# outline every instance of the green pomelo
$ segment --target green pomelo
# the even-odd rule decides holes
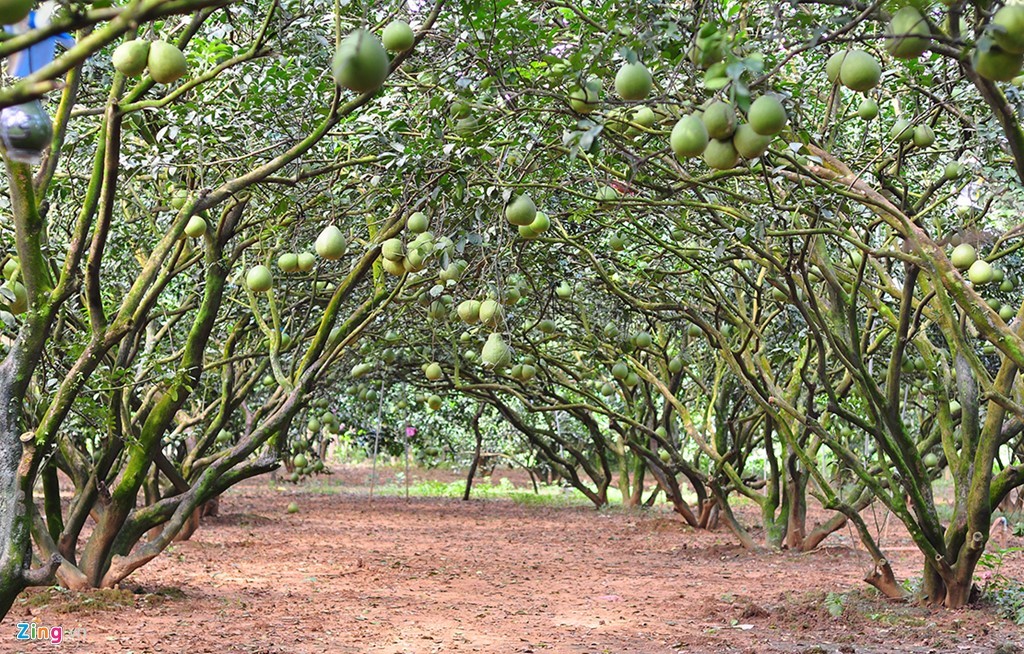
[[[405,247],[401,240],[397,238],[391,238],[382,242],[381,247],[381,253],[384,259],[390,261],[401,261],[405,256]]]
[[[833,53],[826,62],[826,75],[829,82],[834,84],[840,80],[841,68],[848,51],[844,50]]]
[[[531,225],[535,218],[537,213],[537,209],[535,204],[528,194],[524,194],[519,196],[505,207],[505,217],[511,224],[519,226],[526,226]]]
[[[428,229],[429,221],[426,215],[421,212],[415,212],[408,217],[406,225],[408,230],[413,233],[419,234],[424,232]]]
[[[931,29],[926,19],[917,8],[909,5],[897,11],[893,16],[886,30],[886,36],[885,47],[892,56],[907,59],[919,57],[929,46],[929,42],[931,35]]]
[[[710,138],[722,140],[730,138],[735,130],[736,122],[736,114],[732,105],[726,102],[720,101],[715,101],[704,110],[703,121]]]
[[[712,139],[705,150],[703,157],[706,164],[711,168],[721,170],[734,169],[739,162],[739,155],[731,140],[726,140]]]
[[[254,292],[265,292],[271,290],[273,283],[273,278],[270,269],[264,265],[257,265],[249,270],[246,276],[246,284],[249,289]]]
[[[333,58],[332,71],[334,79],[338,85],[357,93],[365,93],[377,89],[387,77],[389,68],[388,56],[382,44],[375,36],[365,29],[357,29],[340,42]]]
[[[404,52],[412,48],[415,38],[413,31],[407,22],[400,20],[394,20],[386,26],[382,33],[382,44],[386,50],[393,52]]]
[[[188,69],[187,61],[183,53],[175,46],[167,42],[158,40],[150,44],[148,55],[148,64],[150,76],[157,82],[164,84],[171,84],[184,76]]]
[[[913,142],[915,146],[922,148],[931,146],[935,141],[935,134],[931,127],[927,125],[919,125],[914,128],[913,135]]]
[[[200,238],[204,236],[207,230],[207,223],[202,217],[195,215],[189,219],[184,230],[185,234],[192,238]]]
[[[503,368],[509,364],[511,360],[511,351],[499,333],[495,332],[490,334],[481,351],[481,360],[484,365],[492,368],[499,369]]]
[[[344,254],[347,248],[347,242],[339,228],[332,224],[324,228],[317,238],[314,245],[316,253],[324,259],[333,260],[340,259]]]
[[[287,273],[296,272],[298,269],[298,256],[294,253],[284,253],[277,259],[277,265],[281,271]]]
[[[991,34],[997,45],[1006,52],[1013,54],[1024,54],[1024,5],[1017,4],[1004,6],[995,13],[990,24],[993,28]]]
[[[297,260],[298,270],[302,272],[310,272],[313,268],[315,264],[315,258],[312,253],[302,252],[297,255]]]
[[[788,120],[786,112],[780,100],[773,96],[765,95],[757,99],[750,107],[748,114],[748,122],[756,133],[765,136],[773,136],[779,133],[785,126]]]
[[[112,55],[112,64],[119,73],[129,77],[136,77],[141,75],[145,70],[148,64],[150,45],[149,41],[139,40],[131,40],[123,43],[116,48]]]
[[[971,267],[977,261],[977,254],[975,248],[971,245],[967,243],[962,243],[954,248],[950,257],[951,263],[957,268],[961,270],[965,270]]]
[[[1011,81],[1017,74],[1024,63],[1024,54],[1015,54],[1002,49],[989,37],[981,37],[978,42],[972,57],[972,64],[975,70],[981,77],[993,81]]]
[[[742,124],[736,130],[733,136],[732,143],[739,155],[745,159],[751,160],[761,156],[767,149],[774,137],[762,135],[758,133],[748,124]]]
[[[709,134],[704,122],[701,118],[691,114],[679,120],[672,130],[670,137],[670,147],[678,159],[700,156],[706,147],[709,139]]]
[[[860,104],[857,111],[857,115],[862,119],[866,121],[870,121],[877,117],[879,110],[878,103],[869,98],[865,98]]]
[[[586,115],[591,113],[599,107],[600,103],[601,83],[597,80],[592,80],[587,82],[584,86],[574,89],[569,95],[570,106],[575,112]]]
[[[853,50],[848,53],[843,61],[840,72],[840,79],[843,85],[852,90],[856,91],[865,92],[875,87],[879,82],[881,75],[881,66],[875,57],[863,50]]]
[[[637,101],[645,99],[653,89],[653,79],[647,68],[640,62],[624,64],[617,72],[614,83],[617,94],[624,100],[631,101]]]

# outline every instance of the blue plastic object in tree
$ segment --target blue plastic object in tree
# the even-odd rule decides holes
[[[37,165],[52,139],[52,122],[38,99],[22,104],[5,108],[0,113],[0,140],[8,157],[12,160]],[[57,45],[71,47],[75,42],[70,34],[62,33],[43,40],[8,57],[7,64],[8,73],[14,77],[25,78],[53,61]],[[37,12],[32,11],[25,20],[15,25],[5,25],[5,31],[16,34],[47,26],[48,20],[41,18],[37,21]]]

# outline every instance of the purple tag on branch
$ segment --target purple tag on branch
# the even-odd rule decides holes
[[[414,436],[417,432],[416,428],[414,427],[406,427],[406,434],[407,438],[410,438]]]

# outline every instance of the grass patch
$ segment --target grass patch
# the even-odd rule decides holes
[[[19,600],[24,605],[36,608],[47,608],[59,613],[95,613],[109,611],[116,611],[135,606],[136,596],[132,591],[123,589],[98,589],[86,591],[71,591],[58,587],[51,587],[38,592],[28,594]]]

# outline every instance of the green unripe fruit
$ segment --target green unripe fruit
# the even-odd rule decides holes
[[[493,332],[489,336],[481,351],[481,362],[486,366],[496,369],[501,369],[509,365],[511,361],[511,352],[499,333]]]
[[[991,37],[983,36],[978,41],[972,57],[972,64],[975,70],[981,77],[993,81],[1010,81],[1017,75],[1024,63],[1024,54],[1018,54],[1006,51],[999,47]]]
[[[282,272],[289,273],[297,271],[299,267],[298,260],[298,256],[294,253],[285,253],[280,255],[277,261],[277,265]]]
[[[937,455],[933,453],[929,452],[922,457],[922,463],[927,467],[936,467],[939,463],[939,459]]]
[[[645,331],[640,331],[642,332],[638,332],[634,338],[635,343],[638,348],[648,348],[653,344],[653,340],[650,334]]]
[[[629,373],[623,381],[627,387],[631,388],[639,384],[640,380],[639,376],[635,372],[631,371]]]
[[[687,335],[692,338],[700,337],[704,333],[698,324],[692,323],[687,328]]]
[[[341,258],[344,254],[347,248],[347,242],[339,228],[332,224],[324,228],[317,238],[314,245],[316,253],[323,258],[329,260],[336,260]]]
[[[287,514],[293,514],[298,513],[300,509],[297,503],[292,502],[287,505]],[[292,477],[294,477],[293,482],[297,482],[299,478],[298,474],[293,473]]]
[[[860,104],[857,111],[857,115],[862,119],[866,121],[872,120],[877,117],[879,110],[878,104],[873,100],[869,98],[865,98]]]
[[[931,127],[927,125],[917,125],[913,131],[913,142],[915,146],[922,148],[931,146],[935,141],[935,134]]]
[[[1000,307],[998,312],[1000,317],[1003,321],[1008,322],[1013,319],[1016,314],[1016,312],[1012,306],[1008,305],[1004,305]]]
[[[968,277],[973,284],[978,285],[983,285],[992,281],[993,277],[993,268],[989,263],[981,259],[979,259],[972,264],[968,270]]]
[[[1024,5],[1005,5],[994,15],[990,24],[994,28],[989,31],[992,37],[998,46],[1005,51],[1012,54],[1024,54]]]
[[[20,264],[17,257],[10,257],[3,266],[3,275],[5,279],[10,280],[20,271]]]
[[[620,380],[625,379],[630,372],[628,366],[625,362],[620,361],[614,364],[611,371],[613,377]]]
[[[207,230],[207,223],[202,217],[195,215],[189,219],[184,230],[185,234],[192,238],[200,238],[204,236]]]
[[[538,211],[532,223],[526,227],[536,235],[538,235],[546,231],[550,226],[550,218],[544,212]]]
[[[538,330],[545,334],[549,334],[553,333],[556,329],[556,325],[551,319],[545,319],[540,321],[537,325]]]
[[[682,371],[683,365],[683,361],[678,357],[674,357],[669,361],[668,366],[669,371],[673,374],[677,374]]]
[[[427,231],[429,224],[427,216],[421,212],[415,212],[408,217],[406,226],[409,231],[413,233],[419,234]]]
[[[571,285],[567,281],[563,281],[556,287],[555,291],[556,295],[561,299],[566,299],[570,298],[573,294],[573,290]]]
[[[314,417],[308,420],[307,424],[307,428],[310,432],[317,433],[321,430],[321,422]]]
[[[148,41],[140,40],[125,41],[116,48],[112,55],[112,64],[119,73],[129,77],[136,77],[141,75],[145,70],[148,64],[150,45]]]
[[[184,76],[188,69],[187,61],[183,53],[175,46],[167,42],[158,40],[151,43],[148,54],[148,64],[150,76],[158,83],[171,84]]]
[[[332,72],[334,79],[338,85],[357,93],[365,93],[377,89],[387,77],[389,68],[388,56],[381,42],[372,34],[364,29],[357,29],[340,42],[332,61]]]
[[[953,249],[950,258],[953,265],[960,270],[965,270],[971,267],[977,261],[977,254],[975,248],[971,245],[967,243],[962,243]]]
[[[500,323],[502,314],[500,306],[498,302],[492,299],[486,299],[480,303],[479,314],[479,318],[480,322],[487,326],[495,327]]]
[[[569,95],[570,106],[575,112],[586,115],[591,113],[599,107],[600,101],[601,83],[595,79],[587,82],[584,86],[573,90]]]
[[[1015,286],[1014,282],[1010,279],[1006,278],[1000,283],[999,290],[1003,292],[1010,292],[1014,290]]]
[[[600,389],[600,393],[604,396],[607,397],[611,396],[615,394],[615,388],[612,384],[605,382],[607,383],[603,383]]]
[[[20,281],[9,281],[3,286],[14,295],[14,299],[8,304],[8,309],[11,314],[15,315],[19,315],[25,312],[28,307],[28,301],[27,288]]]
[[[381,247],[381,254],[384,259],[390,261],[401,261],[405,255],[405,250],[404,245],[400,239],[396,238],[391,238],[382,242]]]
[[[531,380],[536,376],[537,370],[534,365],[527,364],[523,364],[521,370],[521,376],[522,380],[527,381]]]
[[[315,258],[313,254],[306,252],[302,252],[297,255],[298,270],[301,272],[308,272],[312,270],[315,264]]]
[[[943,177],[947,180],[954,180],[960,177],[963,173],[963,167],[958,161],[952,161],[947,164],[943,173]]]
[[[870,90],[878,84],[881,74],[881,67],[876,58],[863,50],[851,50],[843,60],[840,71],[840,80],[844,86],[855,91],[865,92]]]
[[[730,138],[735,130],[736,124],[736,115],[735,110],[731,104],[721,101],[715,101],[709,106],[705,110],[702,118],[709,137],[713,139],[726,139]]]
[[[221,429],[215,439],[216,444],[222,445],[230,442],[233,438],[233,435],[229,430]]]
[[[529,240],[536,239],[538,235],[528,224],[524,226],[518,226],[517,230],[519,237],[525,240]]]
[[[914,129],[909,120],[903,119],[898,119],[894,124],[889,133],[889,138],[897,142],[909,142],[913,140],[914,136]]]
[[[441,397],[435,394],[430,396],[427,401],[428,407],[435,411],[440,409],[442,405],[442,401]]]
[[[300,453],[294,456],[293,465],[297,468],[303,468],[307,465],[308,461],[304,454]]]
[[[711,168],[721,170],[725,170],[735,168],[739,162],[739,155],[731,140],[726,140],[712,139],[705,150],[703,157],[706,164]]]
[[[457,308],[457,313],[462,321],[470,326],[480,321],[480,312],[481,304],[478,300],[466,300],[460,303]]]
[[[931,29],[926,19],[917,8],[908,5],[898,10],[893,16],[886,30],[887,37],[885,43],[885,47],[892,56],[907,59],[919,57],[929,46],[929,42],[931,35]]]
[[[527,226],[531,225],[535,218],[537,213],[537,209],[535,204],[528,194],[523,194],[516,198],[506,206],[505,211],[506,218],[511,224],[519,226]]]
[[[844,50],[833,53],[826,62],[826,75],[829,82],[834,84],[840,81],[841,67],[848,51]]]
[[[774,137],[758,134],[749,124],[742,124],[736,130],[732,139],[732,144],[739,155],[745,159],[752,160],[757,158],[764,154]]]
[[[425,367],[424,372],[427,379],[431,381],[437,381],[443,377],[443,372],[439,363],[435,362],[431,362]]]
[[[408,23],[402,20],[394,20],[382,31],[382,44],[386,50],[393,52],[404,52],[412,48],[415,38],[414,34]]]
[[[706,147],[709,139],[708,131],[703,120],[697,116],[692,114],[679,120],[672,130],[670,137],[670,147],[678,159],[700,156]]]
[[[615,78],[615,90],[623,100],[632,101],[637,101],[645,99],[653,88],[652,76],[646,67],[640,62],[624,64],[619,70]]]
[[[755,132],[763,136],[773,136],[779,133],[785,126],[788,120],[786,112],[780,100],[774,96],[766,95],[756,99],[748,111],[748,123]]]
[[[249,289],[254,292],[265,292],[271,290],[273,283],[273,279],[270,269],[264,265],[257,265],[249,270],[246,276],[246,284]]]
[[[617,200],[619,197],[619,193],[612,187],[607,185],[603,185],[598,188],[595,196],[598,202],[611,202]]]

